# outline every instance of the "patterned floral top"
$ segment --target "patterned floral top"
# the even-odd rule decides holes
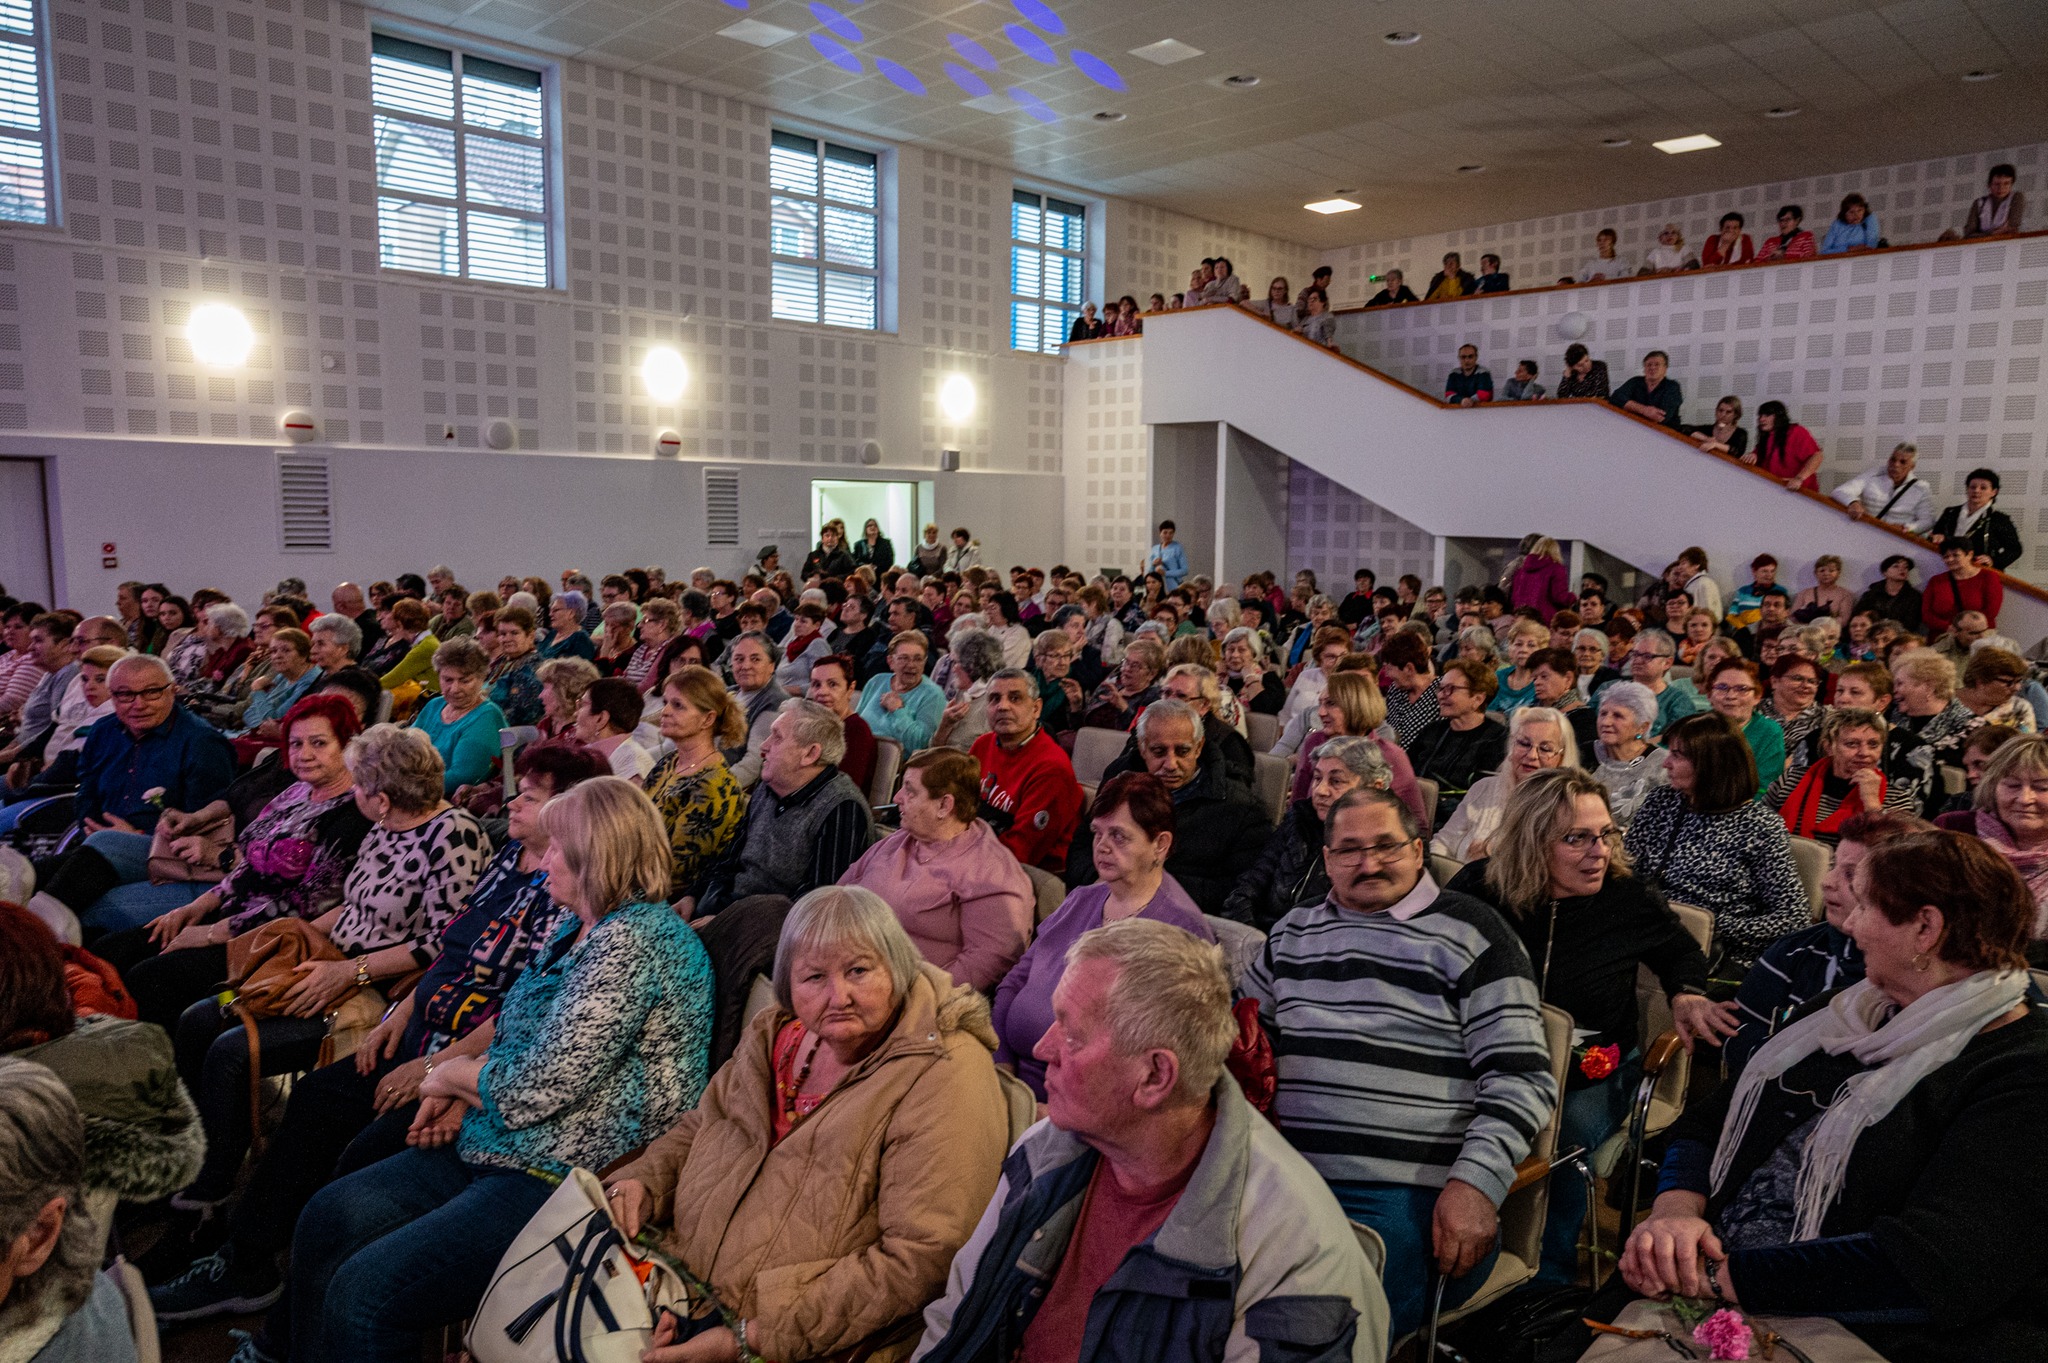
[[[690,895],[706,870],[717,861],[737,835],[744,821],[748,798],[723,761],[717,761],[697,772],[678,776],[678,754],[671,752],[660,760],[646,778],[645,789],[661,815],[669,834],[672,856],[672,896]]]
[[[542,716],[541,684],[537,676],[537,667],[543,656],[537,651],[530,651],[515,659],[500,659],[493,663],[487,678],[487,697],[499,707],[510,725],[534,725]]]
[[[316,918],[342,900],[342,887],[371,828],[348,791],[326,800],[315,800],[312,788],[303,781],[294,783],[272,799],[242,831],[238,839],[237,862],[217,888],[233,934],[240,935],[270,921],[286,917]]]
[[[345,907],[329,935],[335,946],[352,956],[399,945],[410,947],[417,965],[430,965],[439,951],[442,931],[470,894],[486,862],[489,845],[479,822],[465,809],[450,806],[417,828],[401,832],[375,827],[363,841],[343,892]]]

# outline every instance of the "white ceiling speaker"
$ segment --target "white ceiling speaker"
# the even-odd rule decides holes
[[[664,428],[657,433],[654,445],[654,452],[659,457],[675,457],[680,453],[681,439],[680,434],[672,428]]]
[[[294,443],[307,443],[317,436],[317,422],[311,413],[302,409],[292,409],[283,413],[280,419],[280,430],[284,438]]]
[[[484,434],[485,443],[490,448],[496,450],[509,450],[515,447],[517,440],[517,432],[511,421],[501,418],[490,422],[485,429]]]
[[[871,439],[863,442],[859,452],[860,463],[867,466],[879,465],[883,460],[884,451],[880,442]]]
[[[1590,321],[1583,312],[1574,311],[1565,314],[1558,319],[1556,326],[1557,334],[1567,340],[1580,340],[1590,331]]]

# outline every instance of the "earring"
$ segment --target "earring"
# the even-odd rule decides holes
[[[1912,961],[1912,967],[1916,972],[1925,973],[1931,968],[1931,959],[1925,952],[1915,954]]]

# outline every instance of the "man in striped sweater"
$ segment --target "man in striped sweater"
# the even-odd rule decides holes
[[[1388,1245],[1384,1279],[1396,1341],[1422,1323],[1431,1268],[1450,1277],[1445,1305],[1461,1302],[1483,1284],[1497,1250],[1499,1206],[1557,1099],[1531,966],[1516,934],[1492,908],[1467,896],[1440,891],[1426,872],[1421,831],[1403,802],[1386,791],[1358,789],[1341,798],[1326,821],[1324,855],[1333,890],[1323,904],[1295,909],[1278,924],[1240,986],[1258,1005],[1277,1060],[1278,1088],[1271,1115],[1284,1134],[1325,1178],[1350,1218],[1375,1227]]]

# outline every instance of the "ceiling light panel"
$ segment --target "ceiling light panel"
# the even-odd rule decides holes
[[[1717,139],[1707,134],[1697,134],[1683,137],[1658,141],[1652,144],[1655,148],[1668,154],[1676,155],[1718,147],[1723,144]]]
[[[1204,55],[1203,50],[1172,38],[1166,38],[1148,45],[1128,50],[1130,55],[1161,66],[1168,66]]]
[[[1330,215],[1357,210],[1363,207],[1360,203],[1339,197],[1303,204],[1305,210],[1323,215]]]

